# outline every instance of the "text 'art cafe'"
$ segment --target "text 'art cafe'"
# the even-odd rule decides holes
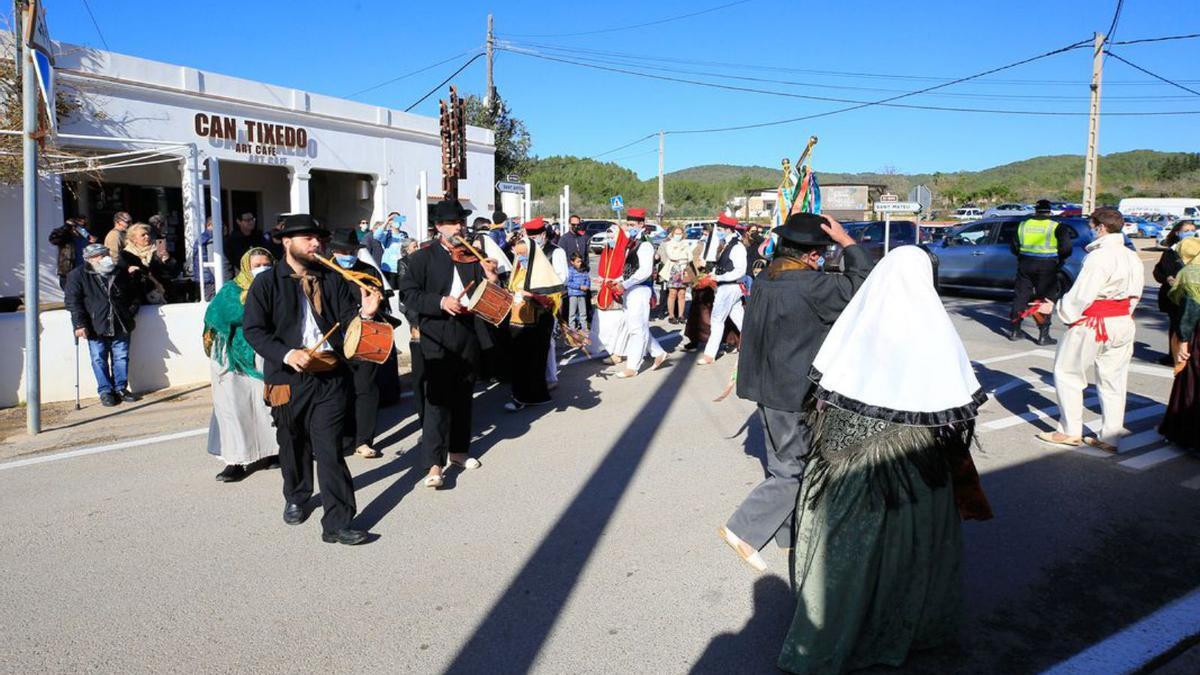
[[[241,213],[254,214],[260,227],[270,229],[279,213],[309,212],[331,227],[354,227],[363,217],[373,222],[398,211],[410,236],[421,238],[426,224],[424,205],[441,197],[441,150],[438,119],[289,88],[59,42],[55,55],[58,86],[80,105],[69,117],[59,119],[59,154],[46,153],[52,170],[40,178],[38,215],[41,303],[62,301],[57,270],[57,249],[48,242],[49,233],[71,216],[86,217],[91,234],[102,240],[116,212],[127,211],[137,223],[159,214],[166,248],[190,276],[196,238],[215,209],[227,229]],[[198,351],[199,370],[182,362],[199,346],[202,304],[143,307],[132,347],[131,372],[146,354],[157,360],[152,370],[157,381],[143,383],[147,388],[207,379],[206,358]],[[0,248],[0,298],[8,298],[9,314],[0,314],[0,337],[12,337],[8,344],[21,344],[21,316],[10,311],[23,292],[20,185],[0,186],[0,209],[10,245]],[[476,213],[490,214],[494,207],[494,142],[491,130],[467,126],[467,178],[460,181],[459,198]],[[56,353],[50,344],[62,338],[63,355],[73,349],[69,326],[61,311],[42,312],[42,354]],[[15,404],[22,394],[20,354],[0,360],[0,406]],[[73,372],[59,373],[42,358],[43,399],[65,400],[74,396]],[[70,384],[70,395],[57,397],[52,379],[60,375]],[[83,368],[83,387],[93,386],[89,368]],[[220,187],[215,201],[210,186]]]

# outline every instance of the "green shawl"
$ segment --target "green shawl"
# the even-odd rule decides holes
[[[224,368],[259,380],[263,380],[263,375],[256,367],[254,350],[245,339],[242,329],[245,297],[253,278],[250,268],[250,259],[255,256],[271,257],[267,249],[253,248],[244,254],[241,260],[239,273],[231,283],[224,285],[211,301],[205,313],[204,322],[204,342],[206,354]]]

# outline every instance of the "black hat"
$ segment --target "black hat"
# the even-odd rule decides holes
[[[1052,206],[1050,201],[1045,199],[1041,199],[1036,202],[1035,207],[1035,212],[1040,213],[1048,213],[1052,212]]]
[[[822,246],[834,243],[831,236],[820,227],[828,222],[824,217],[811,213],[801,212],[792,214],[788,217],[784,224],[773,231],[792,243],[804,246]]]
[[[503,223],[508,220],[508,216],[502,210],[497,210],[492,213],[491,219],[492,223],[498,225]]]
[[[303,234],[310,234],[325,238],[330,237],[330,232],[321,225],[318,220],[309,214],[301,213],[288,214],[284,217],[282,227],[272,232],[273,238],[278,241],[283,238]]]
[[[472,211],[468,209],[464,209],[458,201],[454,200],[443,200],[436,203],[431,210],[432,220],[433,224],[447,222],[459,222],[464,220]]]
[[[329,247],[335,251],[356,251],[361,248],[361,244],[358,240],[356,232],[348,228],[341,228],[334,231],[329,241]]]

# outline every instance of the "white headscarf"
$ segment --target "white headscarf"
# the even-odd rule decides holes
[[[878,419],[917,426],[939,426],[976,418],[978,406],[986,400],[962,343],[934,288],[932,264],[927,253],[914,245],[895,248],[874,269],[833,326],[814,360],[812,378],[818,383],[817,397],[835,406]]]

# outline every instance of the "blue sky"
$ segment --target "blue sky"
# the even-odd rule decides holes
[[[1055,49],[1109,28],[1114,0],[937,0],[903,3],[863,0],[838,4],[751,0],[719,9],[733,0],[565,2],[274,2],[90,0],[99,33],[81,0],[45,0],[53,38],[103,48],[101,35],[113,51],[342,97],[459,54],[467,54],[429,70],[354,97],[365,102],[404,109],[459,67],[484,41],[487,13],[495,13],[497,35],[519,49],[629,69],[660,68],[658,74],[812,96],[873,100],[936,83],[923,78],[956,78]],[[982,168],[1044,154],[1083,153],[1087,117],[1028,117],[874,107],[819,119],[756,130],[666,137],[666,170],[713,163],[777,165],[781,156],[796,156],[810,134],[821,137],[813,162],[817,171],[946,171]],[[824,112],[847,104],[721,90],[603,71],[501,51],[495,65],[498,90],[532,131],[535,154],[596,155],[656,131],[740,125]],[[904,102],[924,105],[1086,113],[1091,53],[1080,49],[994,75],[991,82],[958,85]],[[1169,117],[1104,117],[1101,123],[1101,153],[1142,148],[1200,152],[1200,115]],[[1159,83],[1111,58],[1105,63],[1104,111],[1200,110],[1200,97]],[[1200,32],[1194,0],[1128,0],[1116,31],[1117,40]],[[1140,66],[1200,90],[1200,39],[1113,48]],[[603,156],[648,177],[657,171],[656,141],[652,140]],[[480,58],[455,79],[461,91],[482,93],[485,61]],[[699,15],[641,28],[606,30],[694,13]],[[414,110],[434,115],[441,90]]]

